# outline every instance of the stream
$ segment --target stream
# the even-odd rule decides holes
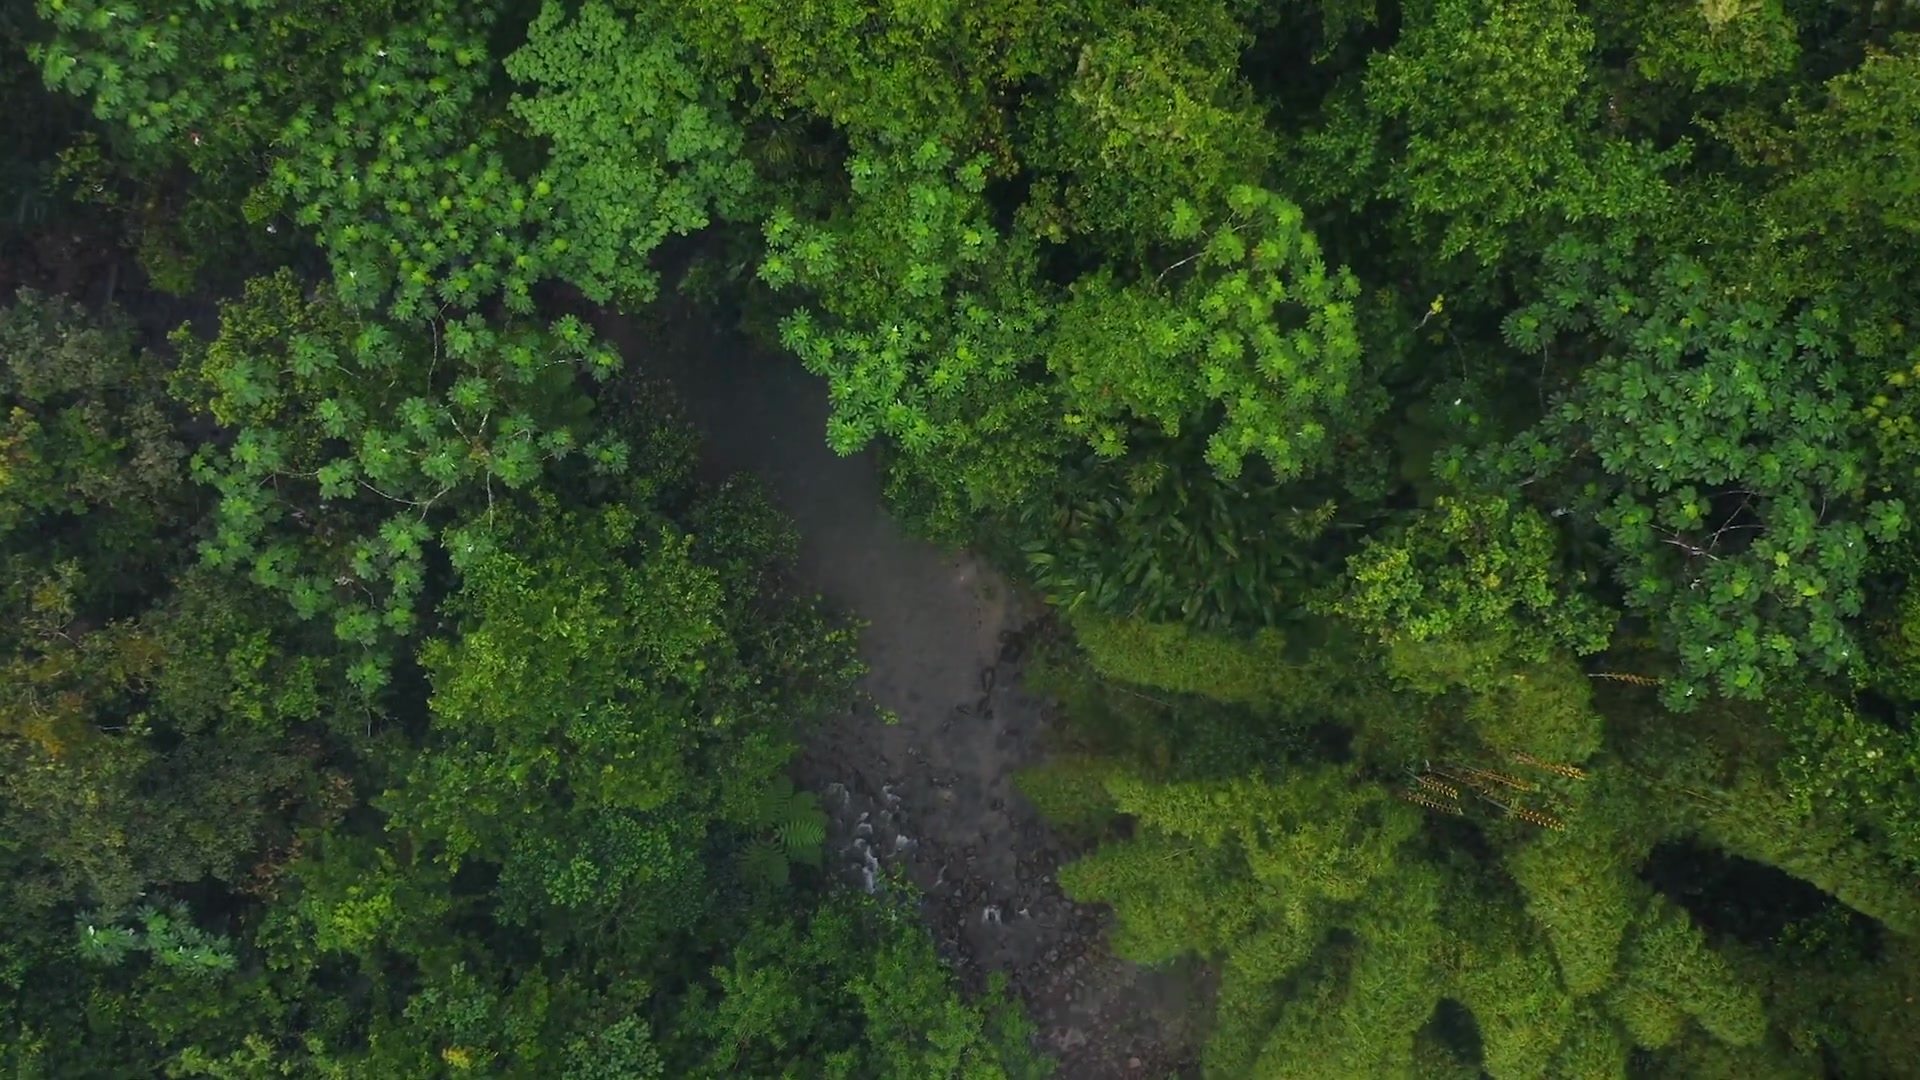
[[[898,720],[890,725],[868,707],[834,718],[814,733],[803,750],[797,775],[833,816],[828,863],[858,888],[901,871],[923,890],[923,918],[968,989],[977,991],[997,971],[1026,1003],[1044,1049],[1060,1061],[1059,1080],[1156,1080],[1190,1070],[1195,1004],[1188,976],[1139,967],[1114,957],[1106,945],[1112,918],[1103,907],[1075,904],[1062,894],[1053,875],[1074,854],[1014,789],[1013,774],[1042,760],[1053,709],[1020,687],[1024,644],[1041,611],[976,556],[942,550],[906,533],[885,511],[878,469],[869,453],[841,458],[824,444],[827,389],[793,358],[770,354],[741,336],[697,318],[679,317],[663,330],[603,310],[592,317],[597,330],[633,364],[672,383],[703,438],[702,468],[713,480],[741,472],[757,477],[800,531],[797,576],[832,605],[862,618],[863,691]]]

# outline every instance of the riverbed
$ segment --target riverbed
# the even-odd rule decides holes
[[[865,621],[861,647],[869,705],[833,719],[809,738],[798,766],[798,781],[819,793],[834,820],[829,863],[855,887],[882,887],[889,873],[902,873],[923,891],[922,911],[942,951],[971,990],[998,971],[1027,1003],[1043,1048],[1060,1060],[1060,1080],[1153,1080],[1190,1071],[1196,1011],[1186,975],[1145,969],[1112,956],[1107,947],[1111,916],[1102,908],[1072,903],[1057,888],[1056,868],[1072,854],[1013,787],[1015,773],[1044,759],[1055,711],[1020,685],[1027,642],[1043,611],[981,560],[966,552],[945,551],[909,534],[885,510],[878,469],[870,453],[839,457],[824,444],[827,390],[792,358],[758,347],[741,335],[693,316],[645,323],[602,311],[593,322],[631,363],[670,382],[702,437],[702,468],[711,480],[742,473],[756,477],[797,525],[801,541],[795,574],[830,604]]]

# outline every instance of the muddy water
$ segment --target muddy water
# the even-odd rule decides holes
[[[903,873],[923,890],[923,911],[944,953],[974,988],[991,972],[1005,973],[1039,1026],[1041,1045],[1061,1061],[1061,1080],[1164,1078],[1186,1068],[1193,1010],[1185,978],[1138,968],[1112,957],[1105,946],[1110,921],[1102,911],[1072,903],[1060,893],[1053,875],[1068,853],[1012,786],[1013,773],[1040,760],[1050,715],[1046,704],[1021,690],[1019,675],[1027,629],[1037,612],[989,567],[966,553],[946,552],[906,534],[883,508],[879,477],[870,456],[838,457],[825,446],[826,389],[789,357],[770,355],[732,335],[679,319],[667,337],[604,313],[594,321],[633,363],[650,366],[672,381],[704,437],[703,467],[716,477],[742,472],[759,477],[801,532],[798,575],[830,603],[864,620],[865,691],[896,723],[869,707],[835,719],[811,740],[801,763],[802,777],[835,816],[831,858],[838,872],[863,888]]]

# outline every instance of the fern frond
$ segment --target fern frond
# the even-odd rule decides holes
[[[1589,678],[1599,679],[1622,682],[1637,686],[1650,687],[1657,687],[1663,684],[1661,679],[1635,674],[1625,673],[1597,672],[1588,674]]]
[[[797,801],[791,806],[787,817],[776,830],[785,851],[789,857],[795,857],[799,851],[817,850],[825,841],[827,828],[827,816],[813,803],[810,795],[804,805]]]
[[[742,876],[751,882],[772,886],[784,885],[788,879],[788,857],[779,844],[771,840],[758,840],[745,847],[740,856],[740,867]]]
[[[1512,751],[1508,754],[1514,761],[1550,772],[1574,780],[1584,780],[1587,776],[1585,770],[1570,764],[1546,761],[1520,751]]]
[[[775,778],[761,794],[759,800],[758,824],[769,828],[776,827],[790,816],[792,804],[797,797],[804,797],[806,793],[796,793],[792,782],[788,777],[781,776]]]
[[[1457,804],[1438,799],[1417,791],[1402,790],[1395,792],[1396,797],[1431,810],[1457,816],[1464,814],[1462,808]]]

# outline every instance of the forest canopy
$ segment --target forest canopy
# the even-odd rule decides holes
[[[0,1066],[21,1077],[1041,1078],[1055,1068],[1012,996],[963,988],[904,882],[849,884],[830,865],[827,809],[793,772],[811,730],[856,700],[858,613],[831,609],[796,576],[794,528],[751,482],[713,480],[660,368],[672,334],[614,347],[586,314],[717,325],[818,379],[832,405],[819,439],[842,455],[872,449],[892,513],[930,541],[980,552],[1051,610],[1040,678],[1065,735],[1020,789],[1079,848],[1056,874],[1073,899],[1110,907],[1120,957],[1205,972],[1193,1074],[1213,1080],[1920,1077],[1920,556],[1920,6],[1909,0],[1322,0],[1034,0],[904,5],[862,0],[348,0],[0,0],[0,561]]]

